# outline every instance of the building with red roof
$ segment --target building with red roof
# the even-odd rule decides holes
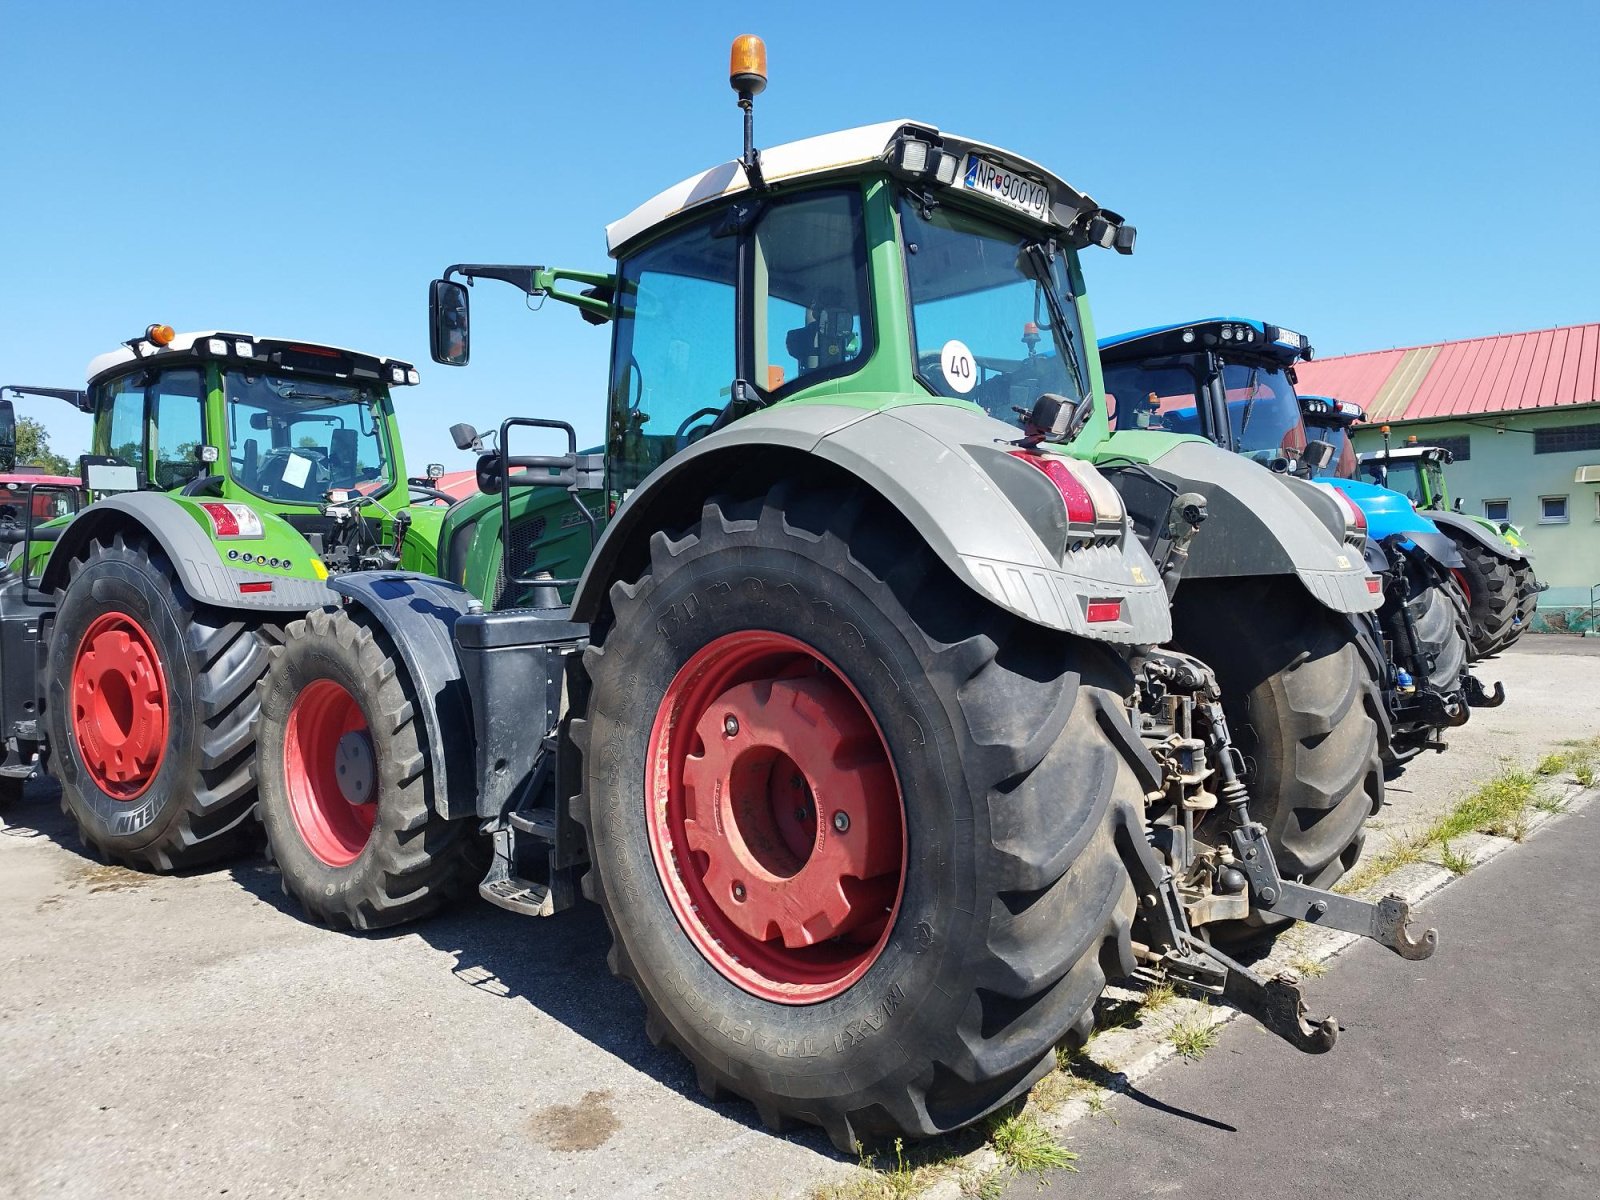
[[[1297,366],[1298,391],[1362,404],[1368,417],[1353,435],[1358,452],[1381,449],[1386,426],[1393,444],[1445,445],[1455,457],[1447,473],[1451,493],[1466,511],[1516,524],[1533,545],[1537,575],[1552,587],[1541,599],[1541,616],[1557,627],[1591,626],[1600,596],[1600,322],[1320,359]]]

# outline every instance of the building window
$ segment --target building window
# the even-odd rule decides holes
[[[1453,436],[1440,436],[1429,439],[1429,444],[1448,450],[1454,462],[1470,461],[1470,437],[1466,435],[1455,435]]]
[[[1483,501],[1484,514],[1487,519],[1496,522],[1505,522],[1510,520],[1509,513],[1509,499],[1493,499]]]
[[[1568,452],[1600,449],[1600,421],[1590,424],[1552,427],[1534,430],[1534,453],[1539,454]]]
[[[1568,510],[1568,496],[1544,496],[1540,498],[1540,524],[1566,523],[1569,519]]]

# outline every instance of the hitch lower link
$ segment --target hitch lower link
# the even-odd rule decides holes
[[[1124,846],[1122,851],[1142,898],[1141,913],[1151,950],[1160,950],[1159,973],[1194,991],[1221,998],[1303,1052],[1320,1054],[1333,1048],[1339,1027],[1333,1017],[1310,1017],[1299,977],[1287,971],[1266,979],[1194,934],[1189,926],[1175,875],[1159,860]],[[1221,783],[1220,794],[1232,824],[1228,834],[1236,868],[1244,874],[1255,911],[1355,934],[1375,941],[1408,960],[1425,960],[1436,950],[1437,932],[1431,928],[1414,938],[1409,930],[1410,906],[1402,896],[1392,894],[1374,902],[1326,891],[1281,877],[1264,826],[1250,818],[1248,796],[1220,706],[1213,697],[1196,705],[1205,717]]]

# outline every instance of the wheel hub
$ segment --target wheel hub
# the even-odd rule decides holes
[[[340,794],[348,804],[359,805],[370,802],[375,785],[375,758],[370,739],[365,730],[345,732],[339,739],[335,751],[336,776]]]
[[[291,817],[306,848],[322,863],[335,868],[349,866],[362,854],[377,820],[378,785],[376,755],[363,711],[351,693],[332,679],[318,679],[306,685],[294,699],[286,722],[283,760],[284,782]]]
[[[887,940],[903,882],[906,852],[902,799],[883,737],[858,693],[833,666],[804,644],[780,634],[751,631],[719,638],[685,663],[665,695],[652,734],[649,788],[651,845],[670,903],[690,938],[717,969],[752,994],[787,1003],[813,1002],[844,991],[874,962]]]
[[[72,726],[86,770],[100,789],[117,800],[131,801],[143,794],[153,781],[164,757],[169,729],[165,680],[157,653],[147,633],[129,615],[110,611],[93,620],[80,641],[70,680]]]

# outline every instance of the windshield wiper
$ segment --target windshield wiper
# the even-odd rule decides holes
[[[1036,269],[1051,316],[1052,326],[1065,340],[1066,359],[1081,402],[1089,400],[1089,393],[1082,374],[1078,348],[1061,300],[1057,292],[1051,275],[1049,250],[1041,243],[1033,242],[1028,245],[1028,252],[1034,256]]]
[[[1246,388],[1247,397],[1242,411],[1239,432],[1241,447],[1243,446],[1243,438],[1249,422],[1256,400],[1255,393],[1259,375],[1259,367],[1251,366]]]

